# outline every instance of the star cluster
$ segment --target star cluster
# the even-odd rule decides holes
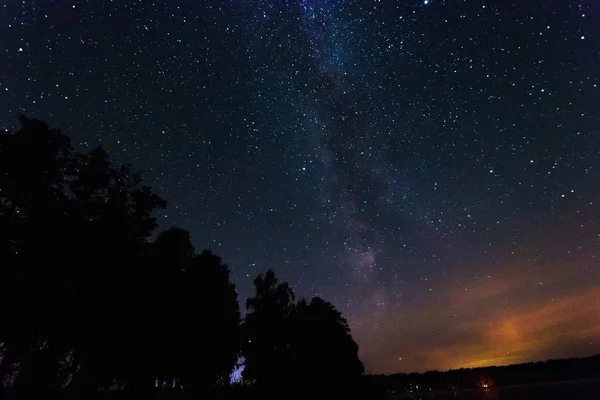
[[[271,267],[302,296],[320,295],[332,301],[348,318],[368,371],[380,373],[498,364],[600,352],[600,180],[600,6],[595,2],[417,0],[413,1],[312,0],[101,1],[6,1],[0,9],[0,50],[4,56],[0,69],[0,122],[11,130],[21,112],[62,128],[82,150],[102,143],[117,162],[133,162],[170,205],[160,217],[162,227],[177,225],[190,230],[197,248],[210,247],[231,266],[242,304],[251,293],[251,278]]]

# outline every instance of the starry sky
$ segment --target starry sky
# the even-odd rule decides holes
[[[170,205],[159,217],[162,228],[178,225],[191,231],[196,248],[210,247],[230,265],[243,308],[255,276],[270,267],[301,296],[321,295],[335,304],[347,316],[368,373],[391,373],[479,366],[600,353],[600,5],[599,1],[333,0],[200,0],[140,1],[6,0],[0,6],[0,125],[14,130],[18,114],[43,119],[70,136],[80,150],[103,144],[118,163],[132,162]]]

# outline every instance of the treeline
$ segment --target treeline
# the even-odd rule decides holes
[[[569,381],[600,378],[600,355],[591,357],[554,360],[535,362],[503,366],[497,366],[452,370],[443,372],[439,371],[431,371],[419,374],[415,373],[407,374],[380,375],[367,377],[372,385],[381,388],[390,393],[414,393],[432,391],[441,391],[517,385],[523,385],[561,381]]]
[[[287,283],[279,282],[271,270],[255,279],[256,296],[247,300],[248,315],[242,320],[235,287],[231,282],[229,268],[211,251],[196,252],[187,231],[176,227],[158,233],[154,211],[167,206],[130,166],[112,166],[106,151],[97,147],[85,155],[74,150],[68,137],[43,122],[21,117],[21,128],[14,133],[0,132],[0,387],[0,398],[27,399],[55,396],[88,397],[97,392],[149,393],[168,390],[203,394],[230,391],[230,374],[240,360],[246,360],[242,375],[243,389],[267,393],[283,387],[289,393],[353,387],[364,370],[347,322],[331,303],[319,298],[295,301],[294,293]]]

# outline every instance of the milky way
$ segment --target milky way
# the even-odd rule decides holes
[[[133,162],[170,205],[160,217],[161,227],[177,225],[190,230],[197,248],[210,247],[230,265],[242,303],[252,292],[251,279],[270,267],[301,296],[319,295],[334,302],[348,319],[369,372],[417,371],[506,363],[600,353],[600,87],[600,3],[592,1],[409,1],[275,0],[119,2],[7,1],[0,8],[0,49],[5,57],[0,65],[0,123],[12,130],[20,112],[62,128],[81,150],[102,143],[117,162]]]

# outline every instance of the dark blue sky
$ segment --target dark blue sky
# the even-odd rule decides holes
[[[393,372],[507,363],[600,352],[600,179],[600,4],[596,1],[345,1],[341,0],[129,1],[5,1],[0,8],[0,123],[12,129],[20,112],[61,128],[82,149],[102,143],[116,162],[133,162],[170,205],[160,218],[162,228],[177,225],[190,230],[197,248],[212,247],[230,266],[244,306],[254,276],[270,267],[301,296],[320,295],[333,302],[348,319],[369,372]]]

